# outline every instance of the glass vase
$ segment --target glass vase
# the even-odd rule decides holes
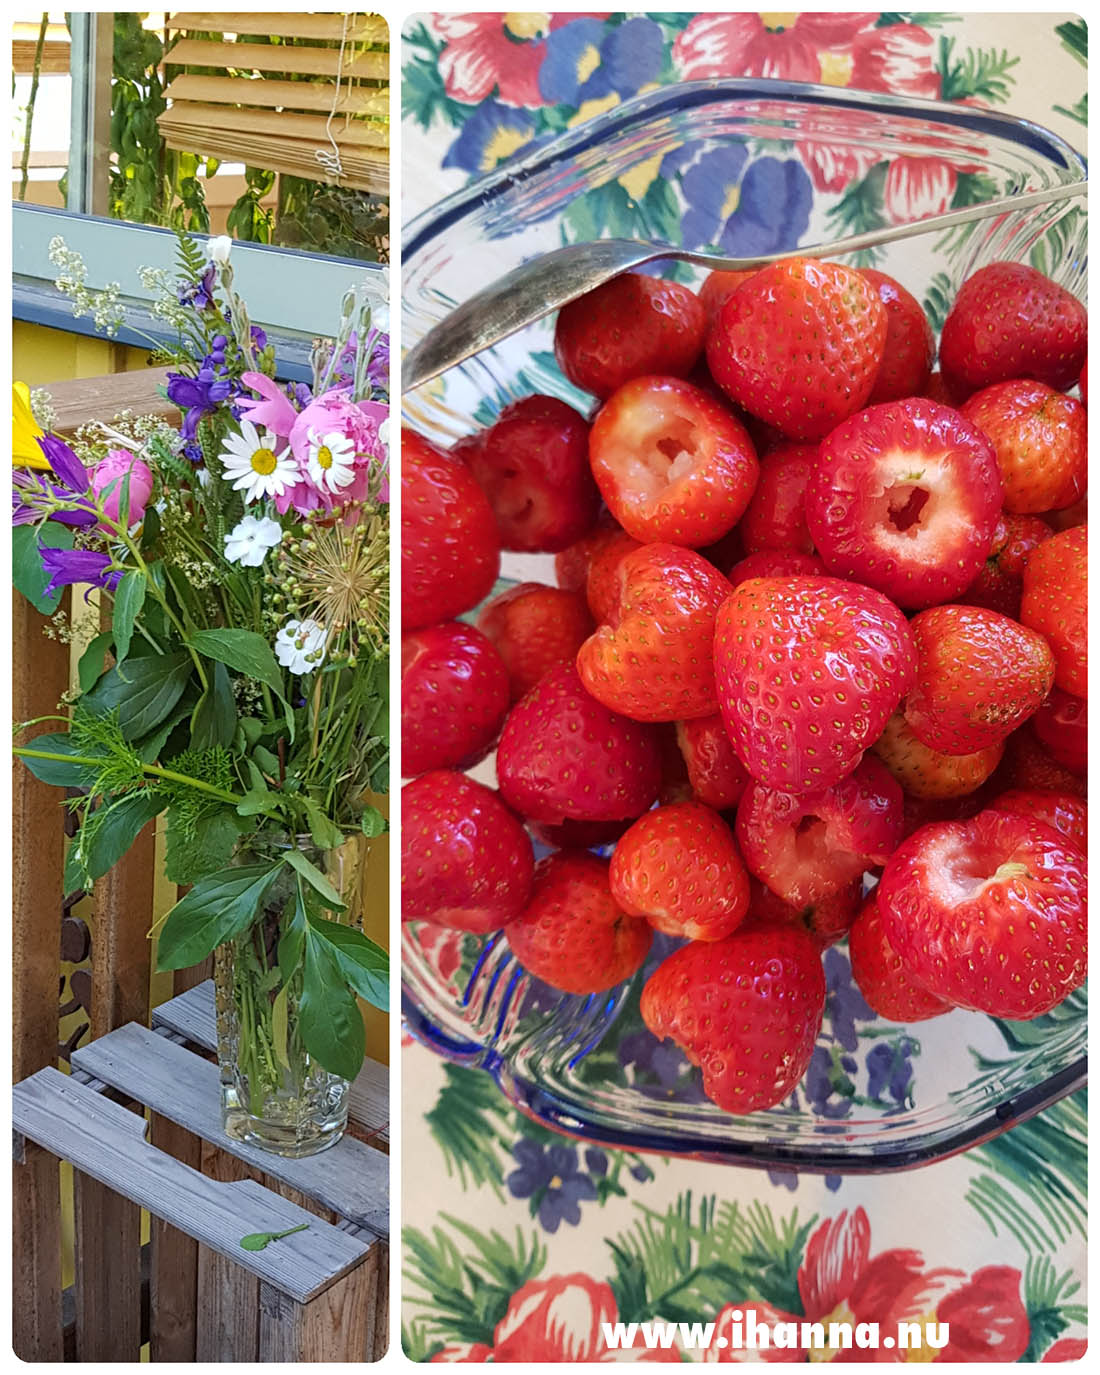
[[[262,911],[245,933],[220,945],[215,953],[215,998],[223,1125],[228,1136],[282,1156],[305,1157],[335,1145],[347,1126],[349,1081],[324,1069],[309,1053],[302,1042],[299,1011],[303,974],[300,966],[283,993],[278,961],[279,943],[294,912],[295,870],[284,865],[267,894]],[[325,915],[350,925],[362,926],[366,849],[362,837],[350,837],[340,848],[323,851],[312,844],[309,837],[261,836],[238,848],[234,862],[245,865],[269,861],[293,846],[327,876],[346,904],[345,912]]]

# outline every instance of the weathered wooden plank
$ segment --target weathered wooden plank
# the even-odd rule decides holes
[[[223,1256],[200,1245],[198,1255],[197,1288],[199,1316],[195,1358],[200,1362],[231,1362],[252,1361],[258,1357],[260,1281]],[[259,1171],[211,1143],[200,1140],[200,1169],[205,1176],[226,1183],[261,1179]]]
[[[349,1136],[318,1155],[301,1159],[283,1158],[231,1139],[222,1131],[218,1067],[176,1043],[135,1023],[73,1052],[73,1066],[124,1093],[139,1098],[153,1110],[265,1174],[310,1196],[323,1206],[371,1230],[377,1236],[388,1236],[388,1162],[383,1155]]]
[[[260,1285],[259,1361],[264,1362],[362,1362],[368,1358],[368,1330],[376,1307],[377,1263],[372,1253],[363,1263],[309,1304],[299,1304],[267,1285]]]
[[[389,1309],[389,1293],[390,1249],[388,1244],[380,1243],[372,1249],[378,1268],[378,1280],[371,1338],[367,1359],[377,1361],[384,1357],[389,1347],[390,1338]]]
[[[76,1331],[75,1336],[76,1357],[79,1362],[138,1362],[141,1349],[141,1285],[140,1208],[104,1182],[79,1170],[73,1170],[74,1206]]]
[[[57,1159],[38,1144],[21,1137],[16,1140],[16,1158],[12,1178],[13,1279],[14,1283],[12,1319],[13,1351],[24,1362],[60,1362],[63,1357],[63,1316],[62,1311],[59,1170]]]
[[[94,933],[92,957],[92,983],[91,1036],[97,1038],[134,1019],[144,1021],[148,1018],[151,959],[151,944],[147,935],[152,924],[155,875],[155,822],[147,825],[122,860],[94,884]]]
[[[179,409],[161,395],[158,389],[166,385],[168,372],[163,369],[148,369],[54,383],[47,388],[57,417],[53,432],[68,438],[81,426],[93,419],[108,421],[123,411],[131,410],[138,414],[159,416],[169,423],[176,423],[180,417]]]
[[[301,1302],[307,1302],[361,1262],[368,1247],[250,1180],[232,1184],[213,1180],[156,1149],[144,1140],[144,1120],[49,1067],[16,1086],[13,1092],[13,1128],[152,1213]],[[305,1223],[307,1228],[258,1251],[242,1250],[240,1237],[257,1231],[282,1231]]]
[[[150,1324],[150,1359],[154,1362],[194,1362],[196,1358],[198,1261],[199,1244],[186,1233],[155,1216],[151,1221]],[[153,1146],[196,1170],[201,1166],[201,1144],[198,1138],[164,1116],[152,1112],[150,1119],[149,1139]]]

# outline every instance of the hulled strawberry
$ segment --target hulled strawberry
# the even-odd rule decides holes
[[[732,589],[728,581],[698,553],[671,545],[653,543],[627,554],[618,564],[616,596],[607,619],[581,647],[576,659],[580,678],[587,690],[606,706],[636,720],[668,722],[713,714],[717,707],[713,661],[714,622],[717,611]]]
[[[749,907],[749,878],[730,829],[712,809],[697,801],[686,801],[655,808],[633,823],[618,843],[611,860],[610,879],[613,897],[627,913],[645,918],[659,932],[695,940],[714,941],[729,935],[742,921]]]
[[[737,561],[730,570],[729,579],[732,588],[754,578],[778,578],[794,576],[828,576],[825,565],[814,555],[791,551],[773,550],[762,550]]]
[[[994,452],[984,435],[955,411],[921,398],[910,398],[866,409],[836,428],[824,441],[806,491],[806,521],[818,553],[834,576],[858,580],[878,589],[905,608],[921,608],[954,598],[974,581],[988,554],[1002,503],[1003,484]]]
[[[1045,636],[1055,658],[1055,683],[1063,690],[1083,698],[1088,696],[1087,645],[1087,525],[1060,532],[1038,546],[1028,557],[1024,572],[1020,618],[1023,624]]]
[[[991,385],[969,398],[959,411],[985,434],[993,446],[1005,484],[1004,510],[1013,514],[1034,514],[1071,507],[1084,493],[1087,485],[1087,417],[1082,403],[1042,383],[1022,378]]]
[[[1018,621],[1022,594],[1024,565],[1031,550],[1050,537],[1053,531],[1045,521],[1036,516],[1003,514],[997,521],[989,553],[976,578],[959,598],[960,603],[982,606]]]
[[[532,889],[534,861],[531,843],[521,824],[492,790],[454,771],[433,771],[423,775],[402,788],[401,867],[402,920],[423,920],[480,934],[496,930],[518,917],[527,905]]]
[[[920,985],[951,1003],[1002,1018],[1030,1019],[1048,1011],[1083,983],[1087,970],[1087,862],[1078,848],[1042,822],[1020,815],[987,809],[969,821],[929,825],[907,839],[887,864],[878,889],[878,907],[886,937]]]
[[[808,1067],[822,1020],[826,988],[818,947],[806,932],[793,926],[744,929],[716,942],[691,942],[668,957],[647,981],[641,995],[641,1013],[647,1027],[657,1039],[671,1038],[701,1071],[704,1091],[715,1104],[728,1112],[742,1114],[773,1106],[791,1094]]]
[[[525,818],[555,826],[567,820],[609,822],[635,818],[648,809],[657,796],[661,775],[660,750],[655,727],[636,722],[609,710],[586,691],[573,664],[551,670],[510,712],[501,734],[497,754],[497,771],[502,798]]]
[[[868,1004],[881,1018],[905,1024],[926,1020],[951,1010],[951,1003],[927,990],[912,978],[905,962],[888,940],[878,910],[876,897],[873,893],[865,903],[849,932],[849,953],[853,979]]]
[[[898,711],[887,722],[882,733],[871,746],[908,795],[927,800],[954,798],[972,793],[990,777],[1000,762],[1005,748],[1003,740],[965,755],[953,755],[932,749],[916,736],[902,712]]]
[[[848,776],[831,787],[810,793],[792,794],[754,782],[746,791],[737,810],[736,837],[748,869],[788,904],[802,908],[844,888],[870,868],[884,864],[902,838],[903,804],[902,789],[879,760],[868,754]]]
[[[806,522],[805,509],[805,492],[818,452],[816,445],[786,443],[761,456],[758,482],[739,525],[746,554],[766,550],[780,550],[810,555],[815,550]]]
[[[734,401],[795,440],[818,440],[867,403],[881,364],[887,331],[887,312],[875,288],[859,272],[837,264],[794,258],[764,267],[738,288],[722,308],[707,338],[707,360],[712,376]]]
[[[401,569],[402,573],[402,627],[408,631],[456,616],[474,607],[490,591],[499,571],[500,545],[493,513],[483,492],[464,465],[407,428],[402,437]]]
[[[728,732],[741,761],[753,777],[772,787],[796,793],[831,787],[855,768],[865,748],[874,741],[911,683],[916,667],[915,649],[906,619],[895,606],[875,590],[833,578],[798,577],[783,579],[757,579],[739,585],[719,611],[716,623],[715,666],[720,709]]]
[[[826,949],[844,937],[855,919],[862,901],[863,880],[861,875],[825,897],[798,905],[787,903],[762,882],[754,877],[750,882],[749,914],[746,923],[774,925],[781,924],[795,925],[806,931],[820,950]]]
[[[676,737],[686,768],[693,795],[696,799],[717,810],[726,810],[736,806],[751,778],[737,756],[720,713],[714,715],[676,723]]]
[[[555,581],[558,587],[567,591],[585,591],[591,559],[597,550],[621,528],[605,508],[601,508],[594,526],[584,535],[554,557]]]
[[[563,307],[558,316],[555,332],[555,354],[562,373],[579,388],[604,400],[629,380],[651,373],[682,377],[690,373],[702,350],[706,320],[704,307],[697,296],[685,286],[638,273],[624,273]]]
[[[630,977],[643,963],[651,945],[652,933],[646,921],[628,915],[617,904],[610,890],[608,862],[586,851],[546,855],[536,866],[531,900],[520,917],[508,925],[506,938],[517,959],[530,974],[564,993],[585,994],[604,991]]]
[[[1050,826],[1076,845],[1083,852],[1087,852],[1087,803],[1083,798],[1064,793],[1035,789],[1010,789],[990,801],[990,809],[1003,811],[1032,817]]]
[[[1054,678],[1054,659],[1043,636],[1000,614],[977,606],[943,605],[918,613],[909,625],[917,648],[918,669],[903,708],[906,721],[919,740],[933,749],[951,755],[969,754],[999,742],[1037,711],[1049,692]]]
[[[504,719],[509,703],[508,675],[503,660],[487,637],[474,627],[451,621],[403,634],[401,642],[402,675],[401,680],[402,772],[408,778],[431,770],[472,766],[488,752]]]
[[[1033,728],[1038,739],[1047,749],[1056,762],[1082,778],[1087,774],[1088,746],[1087,701],[1055,688],[1033,717]]]
[[[583,592],[571,592],[533,582],[525,582],[512,587],[491,600],[478,615],[478,627],[494,644],[505,666],[509,680],[511,701],[517,701],[552,668],[560,664],[574,662],[578,650],[595,628]]]
[[[893,278],[873,268],[863,268],[859,271],[876,289],[887,313],[887,328],[882,360],[867,404],[875,404],[923,394],[928,383],[935,351],[935,340],[931,325],[922,307],[909,291]]]
[[[963,283],[943,327],[939,352],[941,369],[952,386],[971,392],[998,382],[1029,377],[1061,390],[1076,382],[1086,358],[1087,316],[1084,306],[1070,293],[1030,266],[1013,262],[996,262],[979,269]]]
[[[610,511],[628,533],[644,543],[667,542],[697,548],[718,540],[741,518],[756,485],[758,466],[754,448],[743,425],[726,409],[690,383],[669,376],[644,376],[622,385],[599,411],[590,436],[590,455],[593,475]]]
[[[640,543],[617,526],[609,537],[602,540],[593,550],[589,562],[585,587],[586,599],[592,616],[598,624],[607,621],[618,599],[618,565],[625,556],[643,547]]]

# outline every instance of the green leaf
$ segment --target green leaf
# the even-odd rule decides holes
[[[139,571],[132,571],[125,574],[119,583],[114,595],[113,628],[116,650],[116,661],[121,664],[128,655],[136,619],[144,603],[147,583],[144,574]]]
[[[14,527],[12,535],[13,581],[15,586],[41,614],[48,615],[56,610],[65,588],[59,588],[47,595],[45,590],[50,578],[42,564],[40,548],[44,546],[67,549],[73,549],[74,539],[72,531],[56,522],[47,522],[40,527],[25,525]]]
[[[135,659],[123,666],[111,668],[82,700],[82,704],[97,715],[105,715],[117,709],[124,739],[133,741],[147,735],[163,722],[178,702],[192,673],[193,665],[189,655],[181,650],[171,654],[155,654]]]
[[[360,823],[362,832],[365,836],[373,838],[383,834],[388,828],[388,822],[384,815],[376,808],[372,806],[366,806],[361,814]]]
[[[147,790],[126,795],[117,801],[103,804],[85,820],[72,844],[78,851],[77,861],[90,880],[101,878],[124,856],[144,826],[162,811],[166,803]]]
[[[53,786],[78,788],[92,786],[97,772],[87,766],[61,761],[21,756],[23,763],[36,778]],[[95,757],[86,751],[76,749],[68,732],[42,734],[27,742],[26,748],[67,755],[80,754],[84,757]]]
[[[311,931],[331,946],[338,964],[346,980],[359,995],[372,1005],[383,1011],[389,1010],[389,960],[387,952],[356,929],[310,913],[307,919]]]
[[[280,988],[272,1005],[272,1030],[273,1046],[276,1058],[281,1065],[289,1071],[291,1067],[288,1052],[289,988],[285,981]]]
[[[193,632],[189,642],[198,652],[209,658],[222,663],[235,671],[264,683],[278,693],[282,692],[282,675],[270,645],[261,635],[252,631],[231,628],[203,630]]]
[[[289,864],[306,880],[321,897],[327,907],[339,911],[344,910],[345,906],[340,896],[324,874],[313,865],[300,850],[289,849],[284,856],[284,861]]]
[[[91,691],[104,669],[104,655],[110,648],[114,640],[114,634],[110,629],[99,633],[90,641],[78,664],[78,680],[82,694]]]
[[[154,730],[147,735],[132,742],[135,750],[144,763],[155,763],[163,750],[167,741],[181,721],[190,716],[194,708],[194,697],[192,685],[190,685],[168,717]],[[135,661],[131,657],[130,664]]]
[[[250,825],[232,810],[220,808],[182,824],[176,808],[172,807],[168,812],[165,834],[165,874],[170,883],[191,884],[228,866],[237,842]]]
[[[332,946],[307,925],[305,940],[303,984],[299,1005],[299,1021],[303,1043],[310,1054],[329,1072],[350,1080],[354,1079],[362,1066],[365,1053],[365,1030],[356,998],[347,985]]]
[[[170,911],[159,937],[156,968],[161,971],[188,967],[204,959],[220,944],[245,930],[254,918],[278,872],[279,866],[258,865],[228,869],[201,879]]]
[[[308,1229],[309,1223],[303,1223],[280,1232],[263,1232],[248,1234],[240,1239],[239,1245],[242,1249],[253,1251],[264,1250],[270,1243]]]
[[[344,842],[344,834],[336,824],[324,813],[322,809],[312,798],[304,797],[303,801],[308,819],[311,837],[315,845],[322,850],[334,849]]]
[[[227,670],[221,662],[215,662],[210,684],[199,700],[192,716],[191,725],[192,746],[197,749],[209,749],[218,746],[229,748],[233,741],[237,724],[236,702],[231,686]]]
[[[299,878],[296,883],[297,894],[293,912],[284,920],[283,931],[278,944],[277,957],[280,974],[284,984],[289,982],[301,963],[305,939],[306,921],[305,901],[302,886],[302,882]]]
[[[243,817],[257,815],[277,816],[281,813],[280,798],[274,793],[265,787],[250,789],[237,805],[237,814]]]

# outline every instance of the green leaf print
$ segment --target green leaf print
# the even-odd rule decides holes
[[[1082,20],[1076,18],[1055,27],[1055,32],[1061,40],[1063,45],[1083,66],[1087,66],[1088,52],[1088,37],[1087,24]]]
[[[940,332],[954,299],[955,291],[950,274],[942,271],[935,274],[930,283],[923,302],[923,307],[936,334]]]
[[[1004,103],[1009,97],[1015,84],[1015,77],[1009,73],[1019,64],[1019,57],[1010,57],[1007,51],[968,49],[961,58],[954,57],[955,41],[953,37],[941,36],[938,47],[937,64],[942,80],[941,99],[955,102],[972,96],[993,103]]]
[[[1038,1362],[1052,1345],[1073,1324],[1085,1325],[1087,1318],[1087,1308],[1084,1304],[1066,1302],[1080,1290],[1080,1284],[1068,1270],[1059,1274],[1048,1256],[1031,1259],[1026,1266],[1023,1285],[1023,1298],[1030,1324],[1030,1343],[1020,1362]]]
[[[517,1133],[510,1128],[513,1112],[490,1075],[481,1070],[446,1063],[443,1068],[446,1081],[433,1107],[425,1116],[429,1129],[443,1153],[449,1175],[456,1175],[464,1191],[484,1186],[490,1187],[498,1198],[505,1197],[501,1182],[507,1164],[510,1142]]]

